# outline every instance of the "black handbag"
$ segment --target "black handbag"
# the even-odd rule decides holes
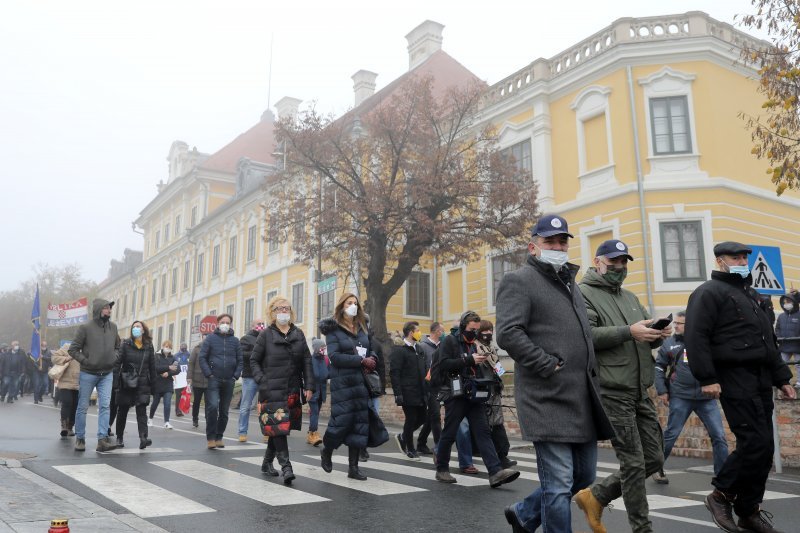
[[[370,371],[365,370],[364,368],[363,373],[365,384],[371,398],[375,398],[383,395],[382,390],[382,386],[379,373],[376,370]]]
[[[122,389],[135,390],[138,386],[138,380],[143,368],[144,360],[147,355],[143,353],[139,369],[138,370],[130,364],[129,369],[120,371],[120,384]]]

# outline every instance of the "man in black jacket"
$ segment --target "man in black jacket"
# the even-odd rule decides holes
[[[438,400],[438,388],[431,386],[430,381],[425,382],[427,398],[426,415],[426,419],[418,434],[417,441],[417,452],[426,455],[433,455],[433,451],[427,446],[427,439],[429,434],[433,433],[434,445],[438,444],[441,434],[441,406]],[[443,325],[438,322],[433,322],[430,327],[430,334],[421,341],[418,346],[425,354],[427,367],[430,368],[433,355],[438,347],[445,332]]]
[[[445,420],[436,455],[436,480],[446,483],[455,483],[456,479],[448,472],[452,445],[461,421],[466,417],[469,422],[471,431],[476,440],[489,475],[490,487],[495,488],[519,478],[519,470],[503,469],[493,444],[483,403],[478,403],[467,398],[464,392],[464,385],[470,380],[481,377],[479,365],[486,360],[486,356],[477,353],[476,341],[481,319],[479,315],[473,311],[467,311],[460,317],[458,334],[447,336],[440,346],[439,363],[443,380],[440,395],[445,407]]]
[[[405,322],[403,328],[404,344],[393,347],[390,356],[390,376],[396,405],[401,406],[404,414],[405,420],[402,433],[398,433],[395,438],[402,453],[412,460],[419,461],[420,458],[414,446],[414,432],[424,423],[426,412],[426,395],[425,378],[427,371],[426,356],[417,345],[421,338],[421,332],[418,321]]]
[[[664,433],[664,453],[665,461],[669,457],[672,448],[692,412],[696,413],[708,432],[712,442],[715,475],[719,473],[728,454],[728,448],[721,414],[716,400],[703,396],[700,384],[691,372],[688,361],[688,356],[684,341],[684,331],[686,320],[686,313],[679,310],[674,321],[675,334],[664,341],[659,349],[655,365],[655,386],[661,402],[670,408],[667,427]],[[663,470],[653,475],[653,479],[661,485],[669,482]]]
[[[712,481],[715,490],[706,498],[706,504],[715,523],[724,531],[775,531],[759,506],[762,501],[774,451],[774,445],[771,421],[773,411],[772,386],[779,387],[787,398],[795,399],[795,391],[789,384],[791,373],[780,357],[771,323],[751,286],[752,280],[748,266],[748,256],[753,250],[740,243],[728,241],[715,245],[714,250],[718,270],[712,272],[712,277],[697,288],[689,298],[685,340],[691,371],[700,383],[702,393],[709,398],[719,398],[730,427],[736,438],[736,447]],[[732,514],[734,509],[739,518],[737,526]]]
[[[241,396],[239,406],[238,433],[238,438],[239,442],[246,442],[249,428],[249,421],[250,415],[256,395],[258,391],[258,386],[255,382],[250,364],[250,358],[260,332],[265,329],[265,323],[263,319],[257,318],[251,322],[251,329],[244,335],[240,339],[243,363],[241,379],[242,377]]]

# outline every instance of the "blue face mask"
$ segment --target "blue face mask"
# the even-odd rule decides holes
[[[135,338],[139,338],[141,337],[143,332],[141,327],[133,327],[131,331],[133,337]]]
[[[729,266],[729,273],[734,274],[739,274],[742,278],[746,278],[750,273],[749,266],[745,265],[736,265],[732,266]]]

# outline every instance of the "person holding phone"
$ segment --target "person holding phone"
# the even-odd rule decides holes
[[[665,338],[672,334],[672,328],[668,325],[661,330],[653,329],[653,321],[634,293],[622,288],[628,272],[628,263],[633,260],[625,243],[616,239],[604,241],[597,249],[593,263],[579,285],[586,304],[599,371],[602,401],[617,435],[610,440],[620,463],[619,471],[577,494],[576,502],[586,514],[593,531],[605,531],[600,520],[604,508],[619,496],[623,497],[631,530],[636,533],[652,531],[645,485],[647,477],[661,470],[664,460],[664,441],[655,406],[647,391],[654,383],[654,365],[651,350],[659,348]]]

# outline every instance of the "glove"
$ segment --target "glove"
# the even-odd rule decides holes
[[[398,406],[402,406],[403,404],[403,399],[402,395],[395,395],[395,404]]]
[[[374,358],[370,357],[366,357],[362,359],[361,364],[366,370],[371,372],[371,371],[375,370],[376,366],[376,362]]]

